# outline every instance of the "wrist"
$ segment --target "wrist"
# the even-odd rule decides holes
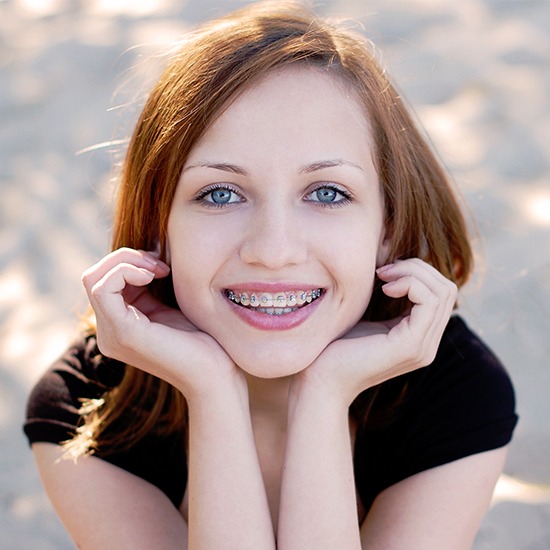
[[[326,383],[326,381],[320,381],[318,373],[306,372],[310,369],[305,369],[294,377],[290,387],[288,407],[290,417],[298,410],[314,410],[318,414],[325,414],[338,416],[343,415],[347,416],[349,412],[349,406],[351,402],[346,397],[343,391],[335,384]]]
[[[236,372],[235,377],[231,375],[225,378],[214,380],[210,380],[205,383],[198,386],[191,386],[185,382],[176,387],[185,397],[188,404],[189,411],[199,411],[203,409],[213,410],[217,409],[221,410],[225,409],[244,408],[248,409],[248,388],[244,377],[240,376]]]

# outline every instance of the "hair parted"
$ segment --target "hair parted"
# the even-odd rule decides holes
[[[150,95],[135,128],[124,163],[115,214],[112,248],[128,247],[149,250],[160,246],[161,256],[165,256],[167,223],[172,201],[183,167],[190,152],[216,118],[242,93],[272,71],[292,64],[301,63],[332,75],[355,91],[369,120],[374,146],[373,157],[376,163],[386,211],[386,230],[391,242],[388,261],[419,256],[459,286],[465,283],[472,269],[472,254],[465,222],[447,176],[378,62],[372,45],[362,34],[319,18],[302,3],[273,1],[253,4],[207,24],[187,35]],[[128,365],[122,384],[104,397],[104,404],[92,410],[79,434],[69,444],[77,453],[88,452],[98,446],[106,450],[130,446],[151,430],[168,433],[185,427],[185,405],[183,397],[172,386]],[[388,299],[377,285],[365,317],[373,320],[391,318],[404,311],[405,301]],[[128,403],[133,403],[137,411],[147,406],[147,412],[121,432],[107,429],[116,424]],[[171,277],[151,283],[155,295],[169,305],[175,305]]]

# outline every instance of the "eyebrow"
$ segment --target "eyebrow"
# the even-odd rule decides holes
[[[335,167],[345,165],[353,167],[363,171],[362,167],[352,162],[341,158],[336,159],[332,159],[328,160],[318,161],[305,165],[300,168],[300,173],[309,173],[313,172],[327,168]]]
[[[244,176],[248,175],[248,171],[243,168],[233,164],[220,162],[221,163],[203,162],[199,162],[185,167],[182,172],[185,172],[193,168],[203,167],[206,168],[210,168],[224,171],[242,175]]]
[[[323,169],[345,165],[353,167],[363,171],[363,167],[345,159],[338,158],[336,159],[332,159],[312,162],[300,167],[299,173],[311,173]],[[215,169],[245,176],[249,175],[249,172],[243,167],[229,163],[221,162],[209,162],[205,161],[192,164],[184,168],[183,173],[193,168],[198,168],[198,167]]]

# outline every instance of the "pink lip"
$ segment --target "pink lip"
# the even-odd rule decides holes
[[[246,308],[232,302],[224,297],[229,305],[241,320],[256,329],[270,331],[280,331],[289,330],[298,326],[305,322],[316,310],[320,303],[323,299],[324,295],[320,295],[322,296],[311,303],[292,312],[280,315],[271,315],[259,312],[250,308]],[[267,283],[258,284],[250,283],[246,287],[242,286],[231,287],[232,290],[240,291],[245,289],[249,290],[252,289],[258,292],[283,292],[300,289],[304,289],[304,285],[273,284]],[[320,288],[309,285],[305,288]]]
[[[241,283],[233,285],[228,285],[226,289],[242,292],[250,291],[271,293],[296,291],[297,290],[309,290],[319,288],[323,288],[323,286],[309,283],[289,282],[280,283],[262,282],[249,282],[245,283]]]

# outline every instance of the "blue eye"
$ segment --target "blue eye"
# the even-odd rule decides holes
[[[210,193],[211,201],[217,204],[226,204],[230,202],[232,191],[225,189],[216,189]]]
[[[341,206],[350,202],[351,198],[351,195],[345,191],[338,188],[332,185],[322,185],[308,194],[308,199],[309,201],[318,203],[322,205],[331,206]]]
[[[337,195],[337,191],[331,188],[322,188],[315,191],[315,195],[318,201],[325,203],[331,203],[336,201]]]
[[[196,200],[209,206],[222,207],[229,204],[240,202],[243,200],[242,196],[230,187],[226,185],[217,185],[206,188],[196,196]]]

